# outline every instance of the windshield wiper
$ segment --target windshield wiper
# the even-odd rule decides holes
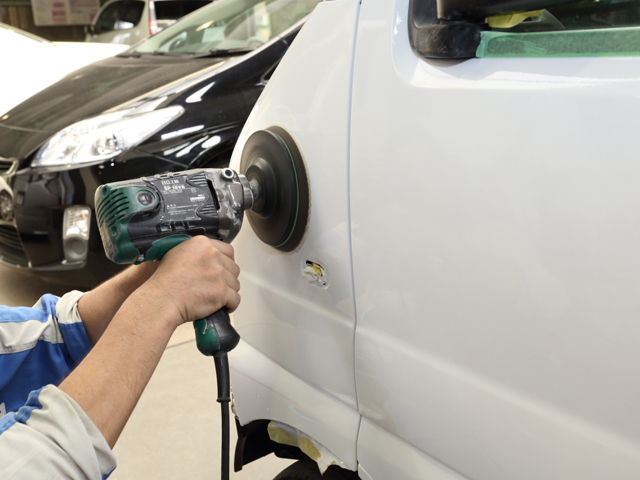
[[[151,55],[158,56],[186,56],[190,54],[187,52],[176,52],[168,51],[156,50],[152,52],[151,51]]]
[[[236,48],[232,49],[213,49],[207,52],[202,53],[193,55],[194,58],[213,57],[234,56],[243,55],[250,52],[254,50],[253,48]]]
[[[207,52],[197,54],[186,52],[177,52],[157,50],[149,52],[142,52],[136,51],[125,54],[120,54],[117,56],[128,57],[140,57],[145,55],[162,56],[184,57],[188,56],[192,58],[217,57],[232,56],[237,56],[246,54],[254,50],[253,48],[237,48],[233,49],[213,49]]]

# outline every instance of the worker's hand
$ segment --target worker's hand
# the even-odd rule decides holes
[[[176,308],[177,324],[203,318],[226,306],[230,311],[234,311],[240,302],[238,274],[240,270],[234,259],[233,247],[225,243],[202,236],[197,236],[186,241],[170,250],[164,257],[154,274],[140,289],[147,291],[168,308]]]

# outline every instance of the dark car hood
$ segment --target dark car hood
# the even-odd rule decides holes
[[[0,156],[21,158],[30,153],[54,133],[78,121],[93,117],[189,75],[225,62],[228,58],[192,58],[143,56],[141,57],[114,57],[103,60],[77,70],[14,108],[0,120],[0,133]]]

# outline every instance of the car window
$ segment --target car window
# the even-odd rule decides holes
[[[548,57],[640,56],[640,0],[583,0],[562,5],[550,6],[544,10],[508,15],[501,15],[487,19],[486,30],[481,32],[481,40],[475,55],[482,58]]]
[[[110,4],[101,12],[95,24],[95,29],[96,33],[103,33],[116,30],[126,30],[134,28],[140,21],[144,9],[145,3],[141,1],[119,1]]]
[[[599,29],[608,28],[636,26],[640,25],[640,0],[583,0],[571,3],[549,7],[545,10],[530,12],[534,14],[516,25],[510,27],[505,24],[490,29],[499,31],[522,32],[568,30]],[[491,18],[489,24],[491,26]]]
[[[217,50],[254,49],[267,42],[287,29],[310,13],[320,0],[219,0],[195,12],[141,44],[134,52],[140,53],[201,54]]]

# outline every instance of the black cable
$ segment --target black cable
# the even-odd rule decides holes
[[[222,439],[221,458],[221,480],[229,480],[230,471],[229,473],[230,436],[230,430],[229,407],[228,402],[221,402]]]
[[[221,454],[221,480],[229,480],[230,432],[229,404],[230,400],[230,378],[228,358],[226,351],[218,351],[213,355],[216,371],[218,391],[218,397],[217,401],[221,404],[221,427],[222,431]]]

